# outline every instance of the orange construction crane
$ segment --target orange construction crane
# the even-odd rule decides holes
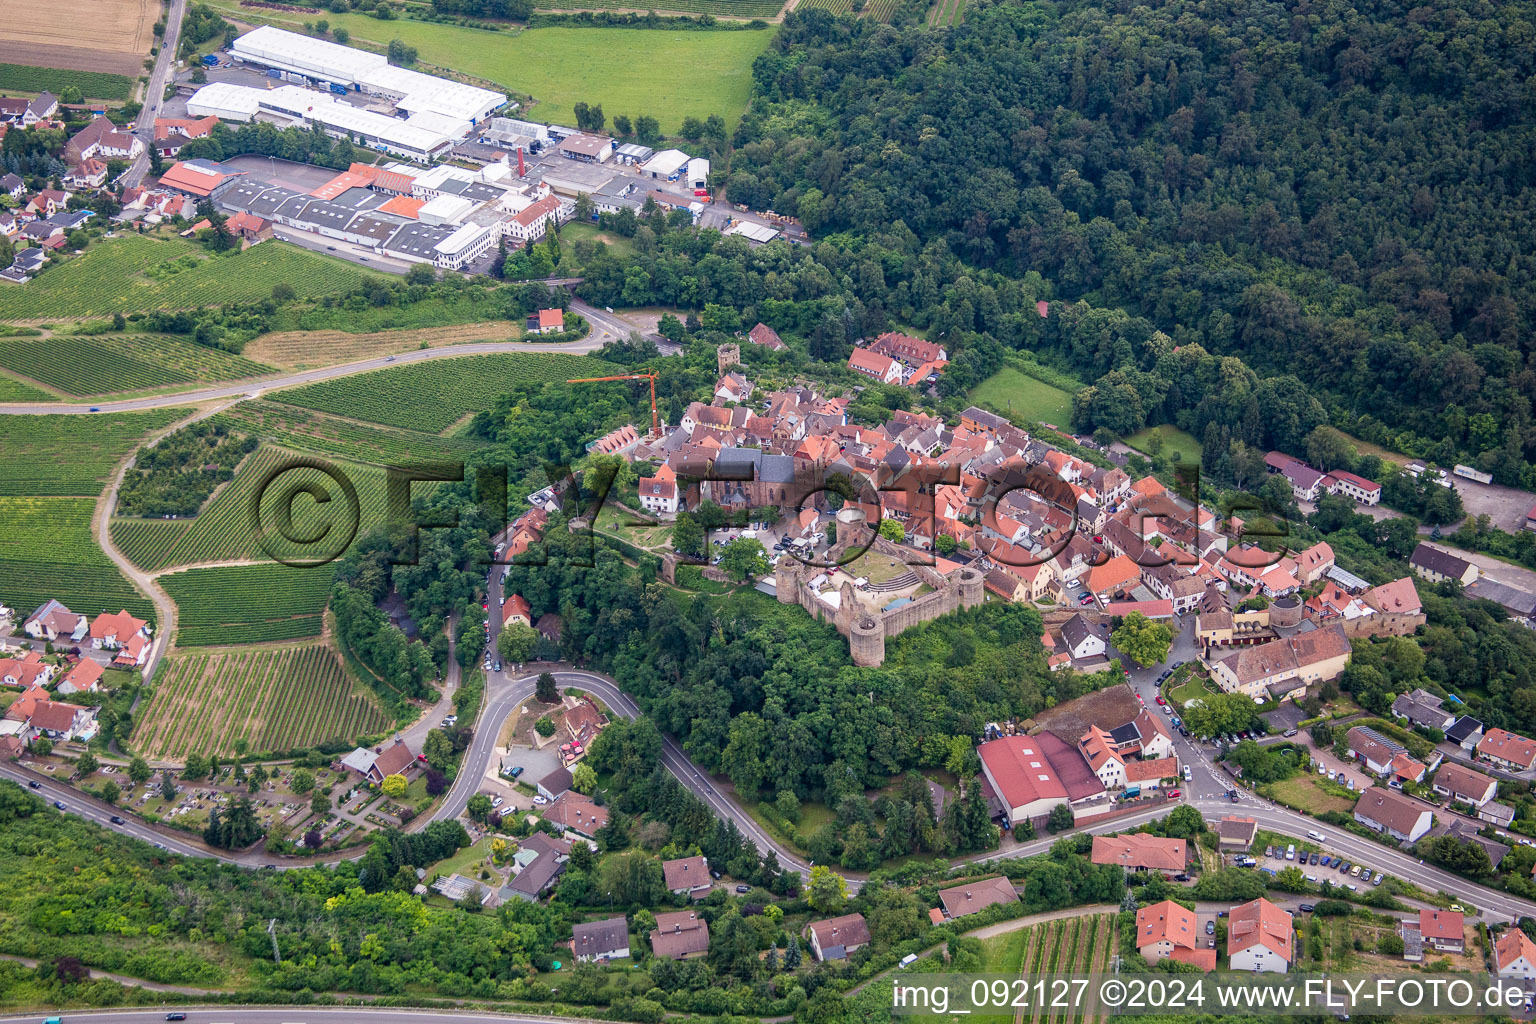
[[[658,374],[648,372],[623,375],[568,380],[567,383],[583,383],[647,379],[650,384],[650,403],[653,423],[651,437],[660,439],[659,421],[656,402],[655,384]]]

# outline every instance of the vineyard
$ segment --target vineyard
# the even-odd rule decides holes
[[[988,975],[1079,975],[1104,972],[1116,948],[1114,938],[1116,919],[1114,913],[1060,918],[983,940],[984,970]],[[1070,1012],[1031,1005],[1014,1013],[983,1014],[973,1018],[973,1024],[1054,1024],[1071,1020],[1089,1024],[1102,1024],[1105,1018],[1101,1006],[1095,1004]]]
[[[646,8],[660,13],[709,14],[719,17],[742,19],[768,19],[777,16],[784,4],[773,0],[664,0],[656,6]],[[535,0],[535,9],[555,11],[613,9],[634,10],[634,4],[625,0]]]
[[[467,413],[488,407],[512,385],[606,375],[624,372],[613,364],[593,357],[539,353],[506,353],[418,363],[312,384],[275,393],[275,401],[372,422],[430,433],[440,432]]]
[[[100,316],[139,311],[168,310],[253,301],[269,297],[275,284],[289,284],[304,298],[340,292],[357,285],[365,274],[345,263],[278,242],[218,256],[206,256],[191,242],[132,234],[94,244],[82,255],[50,269],[25,287],[0,290],[0,321]],[[184,266],[182,257],[190,257],[190,266]]]
[[[11,377],[0,374],[0,402],[51,402],[59,400],[55,396]]]
[[[392,721],[372,697],[354,684],[331,649],[322,644],[208,652],[174,656],[166,661],[151,700],[133,735],[135,751],[152,758],[183,762],[189,754],[229,756],[242,749],[254,753],[309,747],[332,740],[351,742],[387,731]]]
[[[0,495],[31,496],[68,495],[98,495],[113,467],[134,448],[144,436],[186,415],[186,410],[163,410],[72,416],[0,416],[0,451],[6,456],[0,460]]]
[[[96,499],[87,497],[2,497],[0,502],[0,598],[0,602],[26,613],[54,597],[75,611],[93,616],[104,610],[126,608],[138,617],[153,621],[153,609],[94,542],[90,527]]]
[[[876,21],[885,22],[889,21],[893,15],[897,4],[897,0],[866,0],[858,12],[858,16]],[[853,0],[801,0],[796,9],[802,10],[814,8],[826,10],[835,15],[854,15]]]
[[[935,0],[934,6],[930,9],[927,19],[927,24],[931,27],[937,27],[956,26],[960,24],[965,0]]]
[[[274,471],[305,457],[266,444],[244,460],[234,479],[217,492],[201,513],[180,531],[173,528],[188,521],[118,519],[111,526],[114,540],[121,538],[122,552],[138,567],[152,571],[181,565],[268,557],[259,543],[251,506],[256,487]],[[361,523],[357,522],[337,482],[321,470],[299,467],[282,471],[265,494],[261,522],[268,527],[272,552],[295,561],[316,555],[315,547],[287,542],[274,528],[276,504],[283,496],[306,484],[318,485],[332,499],[321,504],[312,496],[298,494],[292,506],[294,524],[288,535],[298,537],[313,535],[328,525],[336,536],[343,536],[355,526],[358,537],[383,521],[385,513],[385,480],[383,468],[341,462],[334,468],[356,487]]]
[[[158,580],[178,607],[176,644],[182,647],[271,642],[318,636],[322,631],[322,617],[334,575],[334,564],[308,569],[272,564],[193,569],[163,576]]]
[[[91,337],[57,336],[45,339],[0,340],[0,367],[72,395],[85,396],[157,388],[173,385],[244,378],[272,372],[272,368],[217,349],[162,335],[124,336],[100,335]]]
[[[264,437],[287,448],[309,451],[368,464],[406,464],[425,460],[462,461],[485,446],[478,441],[373,427],[300,408],[262,400],[251,400],[232,407],[220,416],[238,429]]]
[[[35,93],[45,91],[59,93],[70,87],[80,88],[83,98],[103,100],[128,100],[133,83],[130,78],[116,74],[12,64],[0,64],[0,90],[11,92],[17,91]]]

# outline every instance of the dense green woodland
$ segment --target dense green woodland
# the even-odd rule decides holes
[[[1232,425],[1249,444],[1276,442],[1244,417],[1272,413],[1249,393],[1224,396],[1221,418],[1200,407],[1211,396],[1188,392],[1190,373],[1205,353],[1236,356],[1260,375],[1295,374],[1340,426],[1418,454],[1471,458],[1509,482],[1527,480],[1536,445],[1530,407],[1536,263],[1526,241],[1535,235],[1536,56],[1531,3],[1171,3],[1151,6],[981,2],[967,6],[964,26],[942,33],[796,11],[754,69],[759,95],[737,132],[727,188],[732,199],[797,215],[821,239],[815,259],[843,271],[827,285],[936,334],[981,331],[1010,347],[1044,347],[1092,379],[1112,370],[1127,392],[1112,402],[1091,395],[1080,424],[1122,431],[1169,418],[1202,438],[1209,421]],[[988,276],[940,270],[951,252],[967,265],[1033,281],[1040,297],[1088,303],[1082,310],[1056,308],[1043,329],[1011,287]],[[1199,370],[1201,390],[1242,367]]]

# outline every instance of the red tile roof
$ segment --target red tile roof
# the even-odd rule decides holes
[[[1228,928],[1228,955],[1260,944],[1279,955],[1288,963],[1292,961],[1292,916],[1266,899],[1260,898],[1233,908],[1230,913]]]
[[[1158,837],[1140,833],[1131,833],[1119,836],[1097,836],[1093,838],[1091,861],[1096,864],[1113,864],[1130,868],[1147,868],[1164,871],[1182,871],[1187,863],[1187,840]]]

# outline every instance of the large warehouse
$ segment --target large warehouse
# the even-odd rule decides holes
[[[428,127],[413,119],[405,120],[359,108],[323,93],[291,85],[265,90],[219,83],[203,86],[188,101],[188,112],[198,111],[200,117],[210,113],[233,120],[251,121],[251,115],[239,116],[254,105],[260,112],[282,116],[304,125],[317,124],[334,137],[348,137],[372,149],[405,157],[420,163],[428,163],[445,155],[458,139],[434,127]]]
[[[188,100],[187,109],[189,117],[199,118],[212,115],[222,120],[245,122],[252,121],[260,109],[259,101],[261,90],[227,83],[217,82],[204,85]]]
[[[426,112],[474,124],[508,102],[505,94],[390,65],[384,56],[265,25],[237,38],[229,50],[236,60],[302,76],[318,84],[333,85],[390,99],[400,110],[410,114]]]

